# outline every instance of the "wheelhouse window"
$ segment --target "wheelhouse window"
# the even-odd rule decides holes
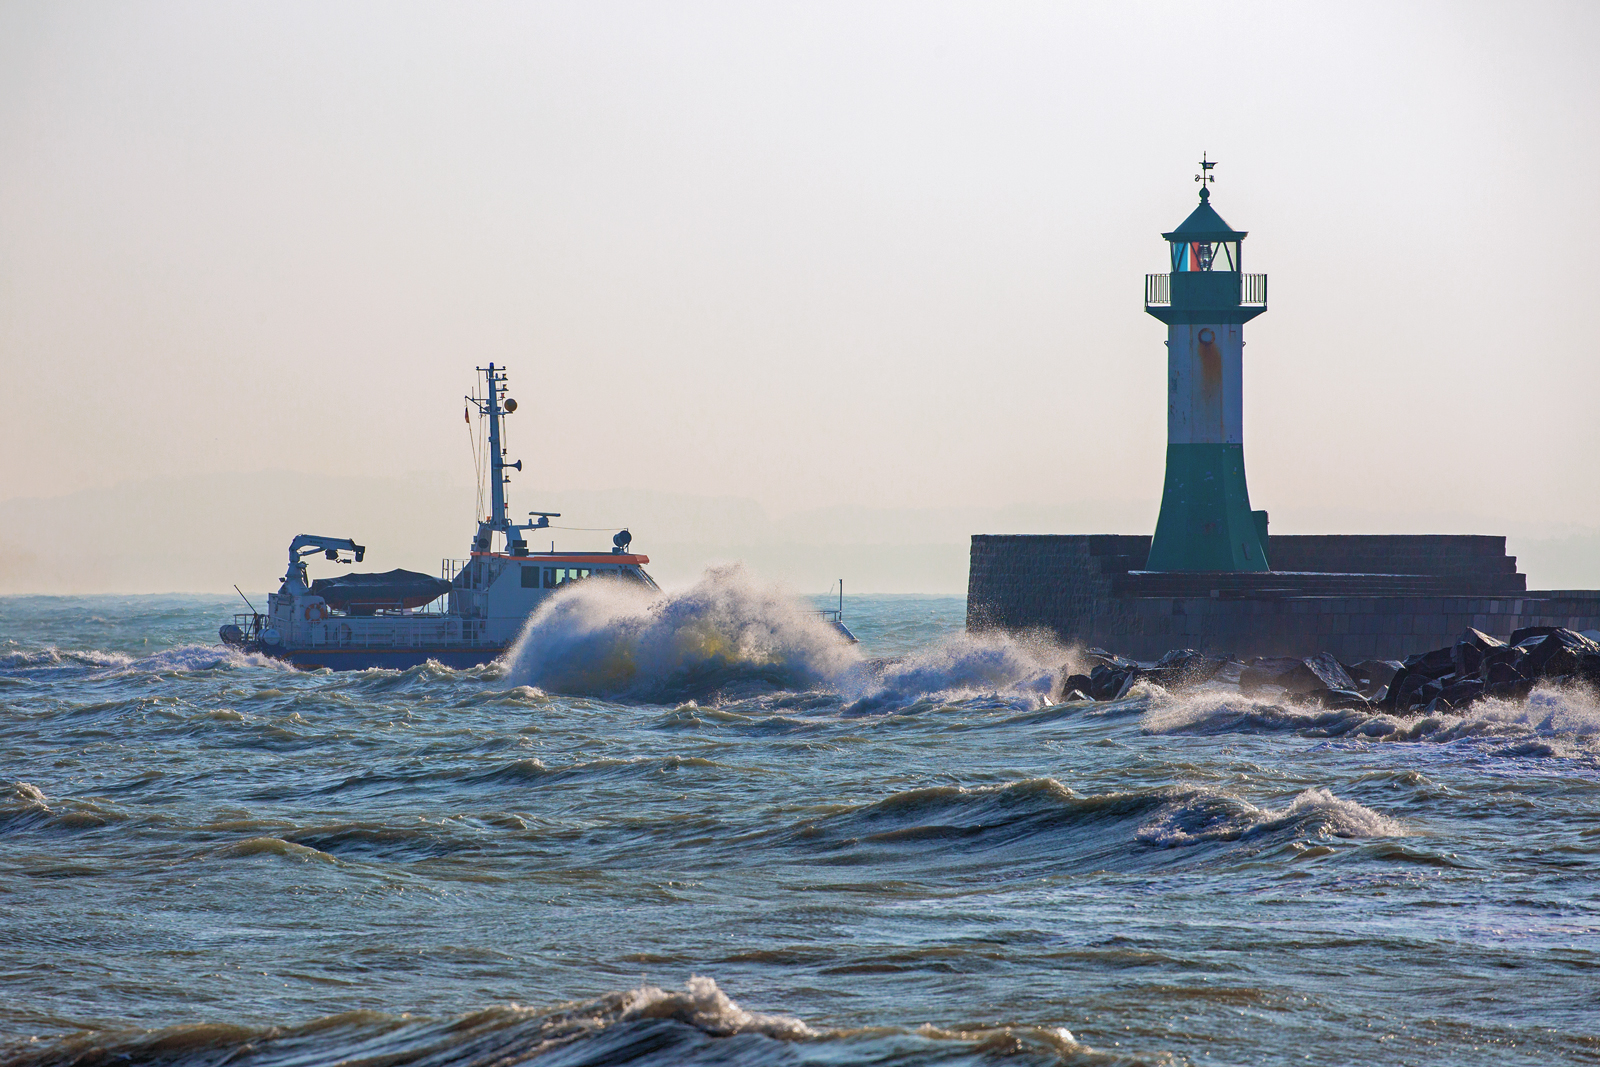
[[[521,587],[536,589],[541,587],[540,578],[540,568],[536,566],[529,566],[525,565],[520,568]]]
[[[546,587],[550,588],[589,577],[596,572],[593,568],[570,567],[559,567],[557,568],[545,568],[545,579]]]

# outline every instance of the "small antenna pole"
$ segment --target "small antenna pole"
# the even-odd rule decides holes
[[[250,609],[252,614],[259,614],[248,599],[242,592],[236,584],[233,586]]]
[[[843,581],[842,576],[839,580],[839,598],[838,603],[839,607],[838,609],[842,620]]]

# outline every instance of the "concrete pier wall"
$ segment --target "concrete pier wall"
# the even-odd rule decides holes
[[[968,629],[1047,629],[1068,643],[1101,647],[1145,660],[1182,647],[1244,655],[1305,655],[1325,650],[1343,659],[1396,658],[1448,644],[1468,625],[1502,639],[1524,625],[1558,625],[1581,629],[1600,629],[1600,590],[1528,592],[1502,537],[1455,535],[1385,535],[1273,536],[1267,548],[1276,570],[1265,574],[1141,573],[1150,537],[1121,535],[975,535],[972,540],[968,597]]]

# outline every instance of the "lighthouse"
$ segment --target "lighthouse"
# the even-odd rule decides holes
[[[1145,310],[1167,325],[1168,373],[1168,438],[1165,480],[1159,517],[1146,564],[1148,571],[1267,571],[1267,512],[1251,510],[1245,474],[1242,435],[1242,325],[1266,310],[1266,275],[1242,272],[1242,245],[1247,232],[1233,230],[1210,204],[1213,162],[1202,157],[1198,206],[1174,231],[1162,235],[1169,244],[1171,273],[1146,275]]]

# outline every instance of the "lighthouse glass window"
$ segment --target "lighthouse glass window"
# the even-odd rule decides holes
[[[1241,270],[1239,241],[1207,242],[1203,241],[1175,242],[1171,243],[1172,255],[1172,268],[1174,272],[1209,271],[1236,271]]]

